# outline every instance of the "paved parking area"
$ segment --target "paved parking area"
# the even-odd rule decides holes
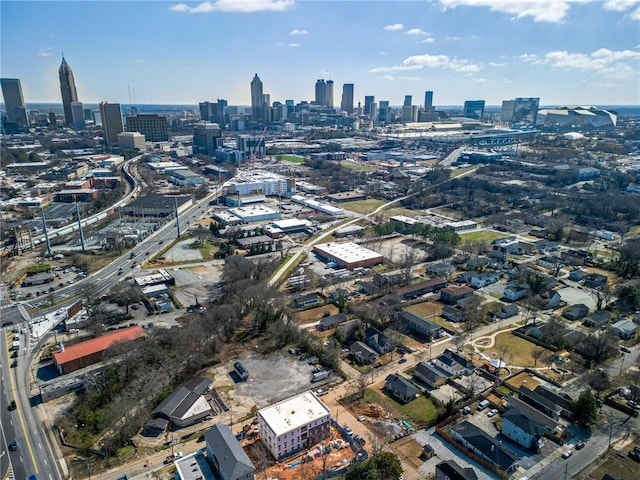
[[[584,304],[588,307],[593,310],[597,307],[594,300],[587,289],[582,289],[571,287],[566,287],[559,290],[560,298],[569,305]]]

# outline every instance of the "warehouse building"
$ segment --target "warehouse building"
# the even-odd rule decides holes
[[[252,205],[254,206],[249,206],[233,208],[228,209],[228,212],[240,219],[241,222],[245,223],[266,221],[280,218],[280,213],[276,210],[263,205]]]
[[[346,242],[344,243],[328,243],[315,245],[314,250],[318,255],[331,262],[335,262],[342,267],[351,270],[358,267],[370,267],[382,263],[384,258],[381,254],[352,242]]]
[[[61,374],[66,374],[97,363],[101,361],[104,353],[108,348],[118,343],[125,343],[145,337],[145,333],[140,326],[134,326],[108,333],[99,337],[75,344],[66,348],[61,345],[61,349],[53,354],[55,366]]]
[[[287,399],[260,410],[257,414],[262,440],[274,457],[279,461],[316,444],[329,437],[330,433],[330,410],[311,390]]]

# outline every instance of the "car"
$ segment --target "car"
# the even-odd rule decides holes
[[[365,420],[365,416],[363,415],[359,415],[357,418],[357,420],[361,422]]]
[[[17,359],[13,359],[15,360],[11,363],[10,367],[13,368],[17,367],[18,363]]]
[[[15,439],[8,445],[9,450],[14,451],[16,451],[18,449],[18,445],[16,440]]]
[[[470,407],[469,406],[465,406],[463,409],[463,414],[467,415],[472,413],[472,411]]]
[[[366,442],[363,437],[362,437],[358,434],[357,434],[353,436],[354,441],[359,444],[362,445],[364,445]]]
[[[404,357],[402,357],[399,361],[400,364],[407,362],[407,359]]]
[[[352,435],[353,434],[353,430],[349,427],[345,425],[344,428],[345,432],[349,435]]]
[[[625,346],[621,347],[620,346],[620,350],[623,352],[628,353],[632,353],[632,350],[627,347],[623,347]]]
[[[572,454],[573,453],[572,450],[565,450],[562,454],[562,458],[566,459],[570,457]]]
[[[18,357],[18,353],[17,351],[13,351],[10,356],[12,357],[10,358],[16,358]]]
[[[492,417],[496,415],[497,413],[498,415],[498,410],[496,409],[491,409],[488,413],[487,417]]]
[[[585,447],[585,443],[581,441],[582,442],[578,442],[575,447],[575,450],[580,450]]]
[[[8,408],[9,412],[10,411],[16,410],[17,406],[15,400],[12,400],[9,405]]]

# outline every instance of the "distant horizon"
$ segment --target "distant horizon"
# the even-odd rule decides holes
[[[79,99],[130,100],[136,105],[190,105],[222,97],[234,106],[250,104],[250,81],[257,72],[271,101],[314,99],[316,79],[334,80],[333,105],[340,107],[343,83],[355,84],[354,103],[362,102],[368,94],[400,106],[405,95],[412,95],[416,105],[421,105],[426,91],[432,91],[434,105],[462,105],[465,100],[482,98],[491,106],[516,97],[539,97],[542,105],[640,105],[640,43],[638,39],[640,3],[627,1],[559,0],[534,2],[494,0],[364,0],[281,0],[141,1],[2,1],[0,77],[20,78],[26,103],[56,103],[60,98],[58,71],[63,53],[74,74]],[[105,18],[109,19],[108,28],[103,28]]]

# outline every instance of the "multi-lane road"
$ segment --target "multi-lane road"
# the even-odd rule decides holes
[[[57,480],[63,478],[58,460],[52,451],[47,435],[34,407],[38,397],[32,396],[30,387],[33,374],[31,367],[37,347],[45,340],[44,335],[39,335],[36,341],[29,336],[30,326],[15,307],[5,307],[0,310],[0,320],[14,324],[4,328],[0,335],[0,378],[2,383],[0,394],[0,478],[5,479],[11,470],[15,479],[27,479],[34,474],[39,479]],[[88,294],[93,298],[102,295],[117,282],[133,275],[142,262],[152,255],[165,243],[176,238],[177,222],[173,219],[127,252],[102,269],[77,282],[56,291],[56,308],[39,312],[39,316],[52,314],[54,310],[71,306],[74,302]],[[184,232],[207,211],[209,202],[221,192],[217,189],[180,213],[180,232]],[[18,331],[20,346],[17,358],[11,358],[13,342],[13,328]],[[12,451],[7,446],[15,440],[18,448]],[[9,410],[12,401],[16,401],[16,410]],[[10,366],[17,359],[17,366]]]

